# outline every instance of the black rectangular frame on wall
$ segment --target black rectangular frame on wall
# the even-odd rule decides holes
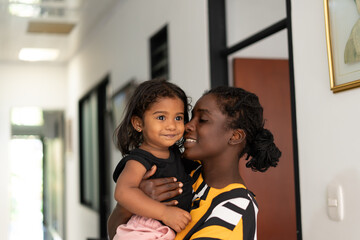
[[[297,130],[295,96],[294,68],[293,63],[292,27],[291,20],[291,0],[284,0],[286,3],[286,18],[277,22],[242,41],[230,47],[227,46],[226,33],[226,17],[225,0],[208,0],[209,41],[210,63],[210,80],[212,88],[218,86],[225,85],[225,86],[229,85],[228,62],[228,56],[233,53],[242,49],[284,29],[287,29],[289,65],[289,72],[291,100],[292,127],[293,141],[294,176],[295,187],[297,236],[298,240],[302,240],[301,210],[300,195],[299,167],[298,150]]]
[[[149,40],[150,56],[150,62],[151,78],[162,78],[169,79],[169,54],[168,31],[168,25],[166,25],[163,27],[153,35],[151,36]]]
[[[110,162],[108,148],[109,143],[106,128],[106,124],[110,121],[107,121],[107,96],[106,91],[109,80],[109,74],[99,84],[94,87],[79,100],[79,141],[80,173],[80,203],[99,213],[100,238],[107,239],[107,219],[110,213],[110,188],[108,179],[109,177],[109,168]],[[92,156],[94,149],[97,149],[94,156]],[[90,236],[94,238],[99,236]]]

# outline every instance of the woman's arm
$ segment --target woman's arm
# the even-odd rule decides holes
[[[108,233],[109,237],[109,239],[113,239],[116,233],[116,230],[119,225],[124,224],[129,220],[132,215],[132,213],[128,211],[120,205],[117,202],[117,204],[110,215],[108,219],[107,226]]]
[[[189,213],[177,207],[169,207],[148,197],[139,187],[141,181],[146,171],[145,167],[137,161],[133,160],[129,160],[126,164],[117,181],[115,192],[115,198],[118,203],[134,214],[156,219],[162,221],[179,233],[184,228],[191,219],[191,217]]]
[[[148,179],[154,175],[157,169],[155,164],[150,170],[146,172],[139,186],[139,187],[146,195],[155,200],[161,202],[166,205],[170,206],[174,206],[179,203],[175,200],[164,202],[165,201],[181,194],[183,190],[182,191],[183,183],[181,182],[177,182],[177,179],[175,177],[171,177],[152,179]]]

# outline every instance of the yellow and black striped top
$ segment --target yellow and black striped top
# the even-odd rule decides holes
[[[213,240],[217,239],[226,240],[252,240],[257,239],[256,228],[258,208],[254,196],[244,185],[237,183],[231,184],[221,189],[210,188],[202,179],[201,167],[191,173],[194,179],[193,189],[194,193],[192,207],[190,212],[192,219],[185,229],[176,236],[175,240],[186,240],[190,239],[195,240]]]

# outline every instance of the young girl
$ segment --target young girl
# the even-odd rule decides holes
[[[139,85],[129,101],[124,119],[116,130],[117,144],[121,152],[125,156],[119,163],[114,172],[113,177],[116,182],[115,199],[122,207],[135,214],[126,224],[118,226],[114,239],[174,239],[175,234],[170,228],[179,233],[185,227],[191,219],[189,212],[192,196],[192,182],[190,177],[185,171],[183,164],[180,159],[181,155],[179,148],[183,142],[184,125],[188,120],[188,103],[186,94],[177,86],[164,80],[149,80]],[[183,183],[183,192],[175,199],[178,203],[177,207],[165,205],[148,197],[139,189],[139,185],[145,174],[154,164],[158,168],[153,178],[166,177],[174,177]]]

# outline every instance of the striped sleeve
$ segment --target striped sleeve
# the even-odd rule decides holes
[[[238,188],[221,194],[214,198],[210,207],[195,227],[196,231],[190,232],[191,236],[190,239],[198,240],[205,239],[241,239],[250,240],[256,239],[256,218],[258,209],[255,201],[247,189]]]

